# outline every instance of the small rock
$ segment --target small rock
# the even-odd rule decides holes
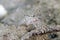
[[[0,19],[7,15],[7,10],[2,6],[4,5],[0,5]]]

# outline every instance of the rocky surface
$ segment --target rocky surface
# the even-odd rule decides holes
[[[5,17],[0,20],[0,40],[60,40],[60,32],[57,32],[58,31],[56,30],[60,30],[60,0],[0,0],[0,4],[3,5],[8,12],[8,13]],[[53,31],[57,31],[55,32]],[[49,33],[50,32],[52,33]],[[51,35],[52,34],[54,35]]]

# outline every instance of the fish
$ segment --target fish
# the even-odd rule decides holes
[[[25,40],[30,38],[30,36],[31,38],[33,34],[36,35],[42,35],[47,33],[56,32],[60,31],[60,25],[48,25],[43,22],[43,20],[39,19],[37,18],[39,17],[25,17],[24,21],[22,22],[28,25],[31,24],[35,25],[35,28],[37,29],[32,30],[24,35],[24,36],[21,37],[21,40]],[[36,24],[37,24],[37,25],[36,26]]]

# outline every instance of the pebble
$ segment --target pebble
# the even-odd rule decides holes
[[[7,15],[7,11],[4,7],[4,6],[0,4],[0,19],[6,16]]]

